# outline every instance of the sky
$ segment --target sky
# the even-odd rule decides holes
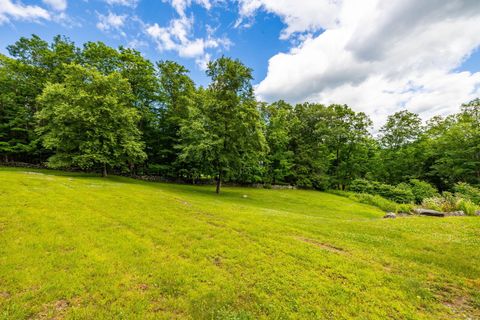
[[[7,54],[6,47],[21,37],[36,34],[49,41],[57,34],[66,35],[79,46],[88,41],[101,41],[115,47],[120,45],[135,48],[152,61],[173,60],[186,66],[197,85],[208,85],[208,79],[205,75],[206,62],[224,55],[239,59],[253,70],[255,91],[258,99],[269,102],[282,99],[292,103],[311,102],[347,104],[355,110],[367,113],[377,125],[381,125],[389,114],[406,109],[419,114],[425,120],[435,115],[445,115],[457,112],[460,105],[480,96],[480,0],[215,0],[0,0],[0,53]]]

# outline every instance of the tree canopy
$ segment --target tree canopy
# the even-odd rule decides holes
[[[252,70],[237,59],[222,57],[209,63],[205,72],[211,82],[205,87],[199,87],[192,81],[186,68],[174,61],[150,61],[136,50],[122,47],[113,48],[101,42],[88,42],[79,48],[66,37],[56,35],[50,43],[34,35],[29,38],[21,38],[7,48],[9,55],[0,55],[0,157],[3,162],[24,162],[66,168],[146,175],[158,175],[165,179],[189,182],[216,181],[218,193],[223,182],[246,184],[286,184],[307,188],[326,189],[331,188],[348,189],[354,180],[366,179],[393,184],[424,180],[443,190],[451,189],[458,181],[480,185],[480,100],[476,99],[460,106],[458,113],[445,117],[435,116],[424,124],[417,114],[404,109],[391,115],[376,135],[370,118],[364,113],[355,111],[355,106],[306,102],[293,105],[284,101],[268,102],[258,101],[254,95]]]

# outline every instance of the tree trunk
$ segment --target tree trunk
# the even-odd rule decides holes
[[[218,176],[216,188],[216,193],[219,194],[220,192],[221,185],[222,175],[222,170],[220,170],[218,174]]]
[[[102,177],[107,177],[107,169],[106,164],[103,164]]]

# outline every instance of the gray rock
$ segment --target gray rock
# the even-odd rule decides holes
[[[396,214],[392,212],[387,212],[385,216],[382,218],[396,218]]]
[[[447,213],[446,215],[449,216],[465,216],[465,215],[464,211],[459,210],[461,211],[456,211]]]
[[[475,213],[476,216],[480,216],[480,210],[477,210]]]
[[[428,216],[441,217],[445,217],[446,214],[445,213],[434,210],[419,208],[417,208],[413,210],[416,214]]]

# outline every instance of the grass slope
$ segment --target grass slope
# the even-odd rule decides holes
[[[142,182],[120,177],[103,178],[86,175],[24,169],[0,168],[0,319],[46,318],[105,319],[171,319],[180,318],[209,319],[289,319],[335,319],[350,318],[373,319],[457,319],[480,318],[480,219],[475,217],[381,219],[383,213],[377,209],[334,195],[311,191],[226,188],[220,196],[213,194],[214,188]]]

